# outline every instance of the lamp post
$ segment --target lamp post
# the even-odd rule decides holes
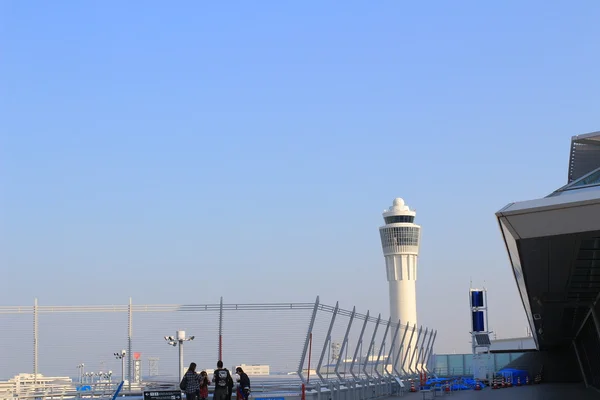
[[[120,380],[124,382],[124,372],[125,366],[126,350],[121,350],[121,352],[118,352],[114,353],[115,358],[121,360],[121,377],[123,378]]]
[[[190,341],[194,340],[195,336],[185,337],[185,331],[176,331],[176,336],[165,336],[164,338],[168,345],[175,346],[179,345],[179,382],[181,382],[183,375],[183,343],[186,341]]]
[[[84,371],[85,365],[86,364],[82,363],[78,365],[77,364],[77,368],[79,372],[79,383],[81,384],[83,383]]]

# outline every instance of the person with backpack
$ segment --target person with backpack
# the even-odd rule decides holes
[[[251,391],[250,384],[250,380],[248,376],[241,367],[236,367],[236,373],[239,377],[238,383],[239,382],[237,394],[237,398],[240,400],[248,400]]]
[[[215,384],[213,399],[216,400],[228,400],[231,392],[232,391],[228,388],[233,386],[233,380],[230,373],[227,369],[223,368],[223,363],[220,359],[217,363],[217,368],[214,372],[213,378],[212,380]]]
[[[186,395],[186,400],[198,400],[200,393],[200,386],[199,377],[196,371],[197,364],[192,361],[180,384],[180,388]]]

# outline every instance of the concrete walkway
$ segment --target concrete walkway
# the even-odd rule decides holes
[[[452,392],[448,394],[437,392],[436,397],[432,397],[433,393],[426,392],[408,393],[402,397],[390,397],[385,400],[397,400],[403,398],[409,400],[434,399],[461,400],[471,400],[480,399],[501,400],[505,399],[514,400],[600,400],[600,393],[593,388],[587,389],[581,384],[542,384],[493,390],[489,387],[481,391],[475,391],[471,390],[467,391]]]

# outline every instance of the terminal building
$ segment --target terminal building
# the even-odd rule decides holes
[[[537,352],[526,353],[513,362],[528,366],[530,374],[541,374],[544,382],[581,382],[600,391],[600,150],[600,131],[571,138],[567,184],[542,198],[508,204],[496,214],[513,272],[528,320]]]

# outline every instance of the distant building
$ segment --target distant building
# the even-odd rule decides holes
[[[258,365],[254,364],[250,365],[244,364],[240,364],[242,365],[239,365],[247,375],[251,376],[270,375],[270,366],[268,365]],[[233,371],[235,371],[238,366],[234,366],[232,370]]]
[[[27,373],[21,373],[12,378],[7,381],[0,381],[0,400],[11,399],[16,395],[22,395],[29,392],[49,389],[51,388],[54,393],[59,393],[62,391],[73,390],[72,379],[69,377],[46,377],[41,374],[36,375]]]

